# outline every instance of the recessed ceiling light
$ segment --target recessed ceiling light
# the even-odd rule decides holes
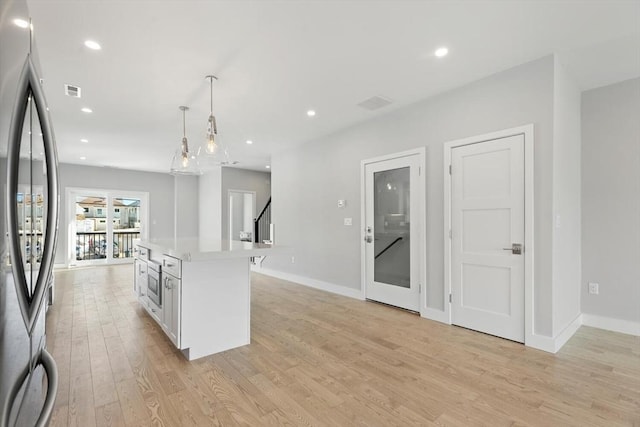
[[[317,113],[313,110],[308,110],[307,113],[308,116],[311,117],[315,116],[316,114]]]
[[[270,169],[270,165],[266,165],[265,167],[266,169]]]
[[[93,112],[92,109],[85,107],[81,109],[81,111],[87,113],[91,113]]]
[[[435,56],[440,58],[446,56],[448,53],[448,48],[444,47],[440,47],[434,52]]]
[[[29,27],[29,22],[22,19],[14,19],[13,22],[15,25],[21,28],[25,28]]]
[[[247,139],[246,144],[250,145],[253,144],[253,141],[251,140],[248,140]]]
[[[86,157],[85,156],[81,156],[80,159],[81,160],[86,160]]]
[[[101,45],[95,41],[91,40],[86,40],[84,43],[85,46],[93,50],[99,50],[101,49]]]
[[[88,143],[89,142],[88,139],[82,138],[84,139],[80,139],[80,141],[84,143]]]

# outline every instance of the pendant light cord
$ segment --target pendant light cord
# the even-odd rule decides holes
[[[186,118],[185,120],[186,112],[185,114],[186,109],[184,108],[182,108],[183,116],[183,138],[186,137]]]
[[[210,76],[210,114],[213,115],[213,76]]]

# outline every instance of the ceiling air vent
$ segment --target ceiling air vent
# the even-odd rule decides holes
[[[371,111],[379,109],[384,107],[392,103],[391,100],[380,96],[374,96],[356,104],[360,107]]]
[[[66,84],[64,85],[65,89],[65,94],[68,96],[77,98],[81,98],[81,88],[77,86]]]

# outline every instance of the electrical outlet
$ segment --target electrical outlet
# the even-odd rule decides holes
[[[599,293],[599,284],[595,282],[589,282],[588,285],[589,294],[598,295]]]
[[[295,256],[292,256],[291,259],[291,263],[295,263]]]
[[[347,226],[351,226],[353,225],[352,218],[344,218],[344,225]]]

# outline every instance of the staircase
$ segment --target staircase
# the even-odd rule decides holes
[[[254,219],[254,243],[272,243],[271,228],[271,199],[270,197],[265,206],[256,219]]]
[[[254,243],[263,243],[272,244],[273,242],[272,230],[273,231],[271,220],[271,199],[270,197],[265,206],[256,219],[254,219]],[[252,257],[251,262],[255,265],[261,265],[266,257],[262,256],[263,257]]]

